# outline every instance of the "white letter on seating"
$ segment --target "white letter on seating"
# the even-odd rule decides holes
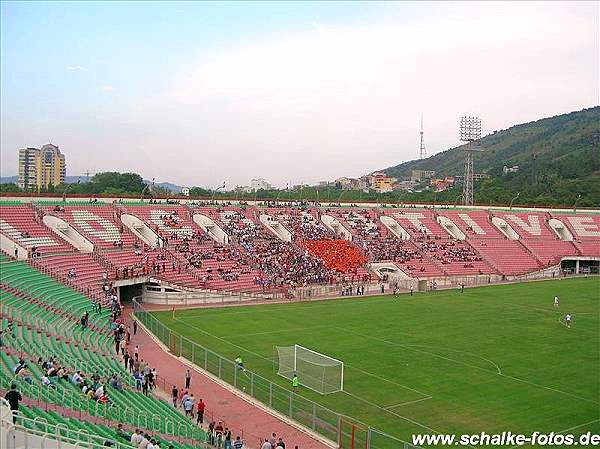
[[[459,212],[458,216],[472,229],[475,234],[484,235],[486,235],[486,233],[469,215],[465,214],[460,214]]]
[[[421,218],[425,218],[423,214],[419,213],[400,213],[394,215],[400,219],[405,219],[409,221],[418,231],[423,231],[427,234],[432,234],[431,230],[424,225],[419,219]]]
[[[541,229],[539,221],[539,217],[536,215],[527,215],[528,223],[523,220],[519,217],[514,215],[506,215],[505,217],[530,234],[536,236],[541,236]]]
[[[578,216],[576,217],[567,217],[571,224],[576,234],[582,237],[600,237],[600,230],[598,224],[594,221],[593,217],[588,217]]]

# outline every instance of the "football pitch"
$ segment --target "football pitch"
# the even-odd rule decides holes
[[[285,387],[290,387],[290,382],[273,372],[274,346],[301,345],[344,362],[344,391],[323,396],[301,386],[298,393],[335,411],[355,418],[389,434],[410,442],[414,433],[499,433],[503,431],[528,434],[533,432],[600,433],[600,278],[580,278],[465,289],[464,293],[454,290],[425,293],[295,303],[181,310],[154,313],[168,328],[232,360],[241,354],[247,368]],[[573,314],[573,326],[567,329],[563,319],[566,313]],[[555,294],[561,298],[559,310],[552,307]]]

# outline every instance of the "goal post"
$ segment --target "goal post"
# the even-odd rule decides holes
[[[276,359],[277,363],[276,372],[283,377],[291,380],[296,373],[300,384],[321,394],[327,394],[339,391],[343,391],[344,375],[344,365],[342,361],[304,347],[299,345],[292,346],[276,346],[277,357]]]

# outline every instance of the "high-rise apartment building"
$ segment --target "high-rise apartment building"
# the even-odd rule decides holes
[[[18,186],[21,188],[34,188],[37,184],[36,178],[37,176],[37,165],[36,161],[39,155],[39,149],[33,148],[25,148],[19,150],[18,169]]]
[[[19,150],[19,165],[18,186],[25,189],[38,190],[54,185],[55,186],[64,183],[66,174],[65,156],[62,154],[57,146],[50,144],[46,144],[39,149],[35,148],[25,148]]]

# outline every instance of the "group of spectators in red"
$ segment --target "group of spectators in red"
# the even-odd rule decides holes
[[[358,269],[367,263],[367,257],[355,246],[346,240],[306,240],[303,245],[313,254],[324,261],[326,267],[331,270],[334,270],[340,273],[356,273]]]

